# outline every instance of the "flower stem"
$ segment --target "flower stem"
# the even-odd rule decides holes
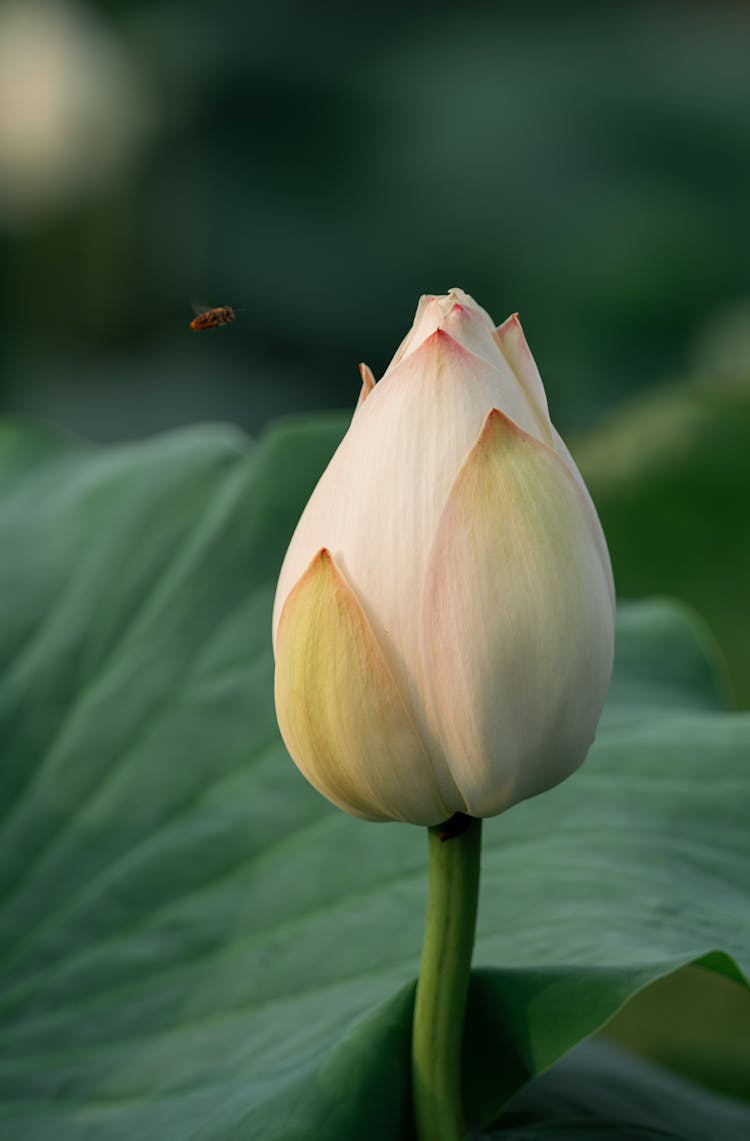
[[[475,931],[480,862],[481,820],[457,814],[444,824],[429,829],[429,888],[424,942],[415,1005],[412,1045],[412,1072],[415,1121],[417,1141],[459,1141],[465,1130],[461,1094],[461,1052],[463,1025]]]

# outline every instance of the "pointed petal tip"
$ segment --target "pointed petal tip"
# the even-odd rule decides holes
[[[510,315],[500,324],[495,328],[495,334],[501,345],[512,337],[520,337],[525,346],[526,341],[519,313],[515,312]]]
[[[355,410],[355,414],[362,406],[367,398],[375,387],[376,381],[373,372],[365,363],[361,362],[358,367],[362,383],[359,396]]]
[[[519,438],[533,439],[506,414],[494,406],[487,414],[479,434],[477,443],[487,443],[500,436],[506,436],[511,434]]]
[[[518,312],[514,312],[494,330],[494,339],[501,352],[531,404],[542,436],[548,444],[553,445],[552,430],[544,387],[535,361],[524,332]]]
[[[292,585],[278,611],[278,617],[275,624],[275,632],[274,642],[277,643],[289,609],[289,603],[318,572],[337,574],[337,570],[329,548],[323,547],[316,552],[298,579]]]
[[[463,356],[468,354],[468,351],[463,344],[442,327],[438,327],[425,339],[420,347],[414,352],[419,352],[419,348],[427,347],[428,346],[433,349],[437,348],[443,351],[448,351],[455,352]]]
[[[370,367],[365,362],[360,362],[358,368],[363,386],[368,389],[368,391],[375,387],[376,382],[375,377]]]

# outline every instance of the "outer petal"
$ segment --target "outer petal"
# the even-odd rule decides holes
[[[495,330],[496,341],[533,408],[542,439],[553,446],[552,431],[545,390],[536,363],[527,343],[518,314],[512,315]]]
[[[378,637],[393,641],[394,654],[405,662],[408,673],[418,672],[421,647],[415,634],[420,622],[412,600],[420,594],[428,555],[455,474],[478,434],[488,410],[497,406],[531,434],[537,431],[533,413],[509,366],[498,352],[498,368],[464,346],[463,342],[439,327],[397,366],[392,366],[358,406],[352,424],[310,498],[290,544],[279,579],[273,618],[274,640],[282,604],[318,549],[329,547],[378,625]],[[373,559],[373,535],[379,537],[378,558]]]
[[[550,421],[545,391],[536,363],[526,340],[518,314],[513,314],[495,330],[495,336],[506,360],[527,396],[535,414],[540,430],[540,437],[554,449],[566,464],[577,483],[586,502],[591,525],[609,581],[611,597],[614,605],[614,585],[610,560],[604,537],[593,502],[577,467],[566,445]]]
[[[372,627],[327,550],[320,550],[287,599],[279,622],[275,682],[277,719],[287,748],[304,775],[323,795],[348,812],[372,820],[400,820],[429,826],[447,818],[452,811],[441,801],[430,760],[399,689],[383,657]]]
[[[518,429],[505,415],[493,409],[457,477],[440,525],[428,573],[424,615],[426,668],[430,689],[430,717],[447,753],[449,766],[471,815],[490,816],[561,781],[582,762],[594,736],[611,675],[614,620],[609,577],[592,530],[588,504],[565,462],[550,448]]]
[[[555,451],[566,464],[579,489],[582,498],[585,504],[591,530],[595,540],[608,582],[611,603],[614,612],[615,604],[615,587],[610,557],[603,530],[597,514],[596,509],[587,487],[567,446],[557,431],[553,426],[552,432]]]

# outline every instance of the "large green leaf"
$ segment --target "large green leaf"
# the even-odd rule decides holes
[[[620,1050],[602,1043],[587,1043],[574,1049],[564,1060],[513,1098],[490,1134],[494,1141],[608,1141],[615,1137],[620,1141],[745,1141],[750,1134],[750,1105],[712,1094]]]
[[[23,425],[7,425],[0,440],[0,570],[3,792],[0,831],[1,1097],[7,1136],[28,1139],[319,1139],[408,1137],[407,1061],[409,1021],[425,897],[425,835],[417,827],[365,824],[333,809],[307,786],[284,752],[275,727],[269,630],[274,578],[298,512],[342,430],[339,418],[280,424],[254,446],[230,428],[202,427],[111,450],[87,447]],[[661,603],[627,608],[619,618],[617,674],[596,745],[584,768],[563,786],[488,823],[467,1055],[467,1088],[475,1120],[491,1120],[505,1096],[607,1020],[634,992],[689,961],[737,976],[750,967],[749,718],[724,713],[705,630],[681,608]]]
[[[730,1096],[748,1099],[750,1067],[750,988],[738,988],[733,979],[699,967],[687,966],[653,984],[630,1001],[606,1026],[606,1037],[684,1076]]]

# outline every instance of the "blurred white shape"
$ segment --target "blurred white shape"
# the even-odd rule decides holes
[[[125,168],[152,123],[151,102],[141,75],[125,44],[87,9],[67,0],[15,0],[0,7],[0,225],[14,227],[99,188]]]

